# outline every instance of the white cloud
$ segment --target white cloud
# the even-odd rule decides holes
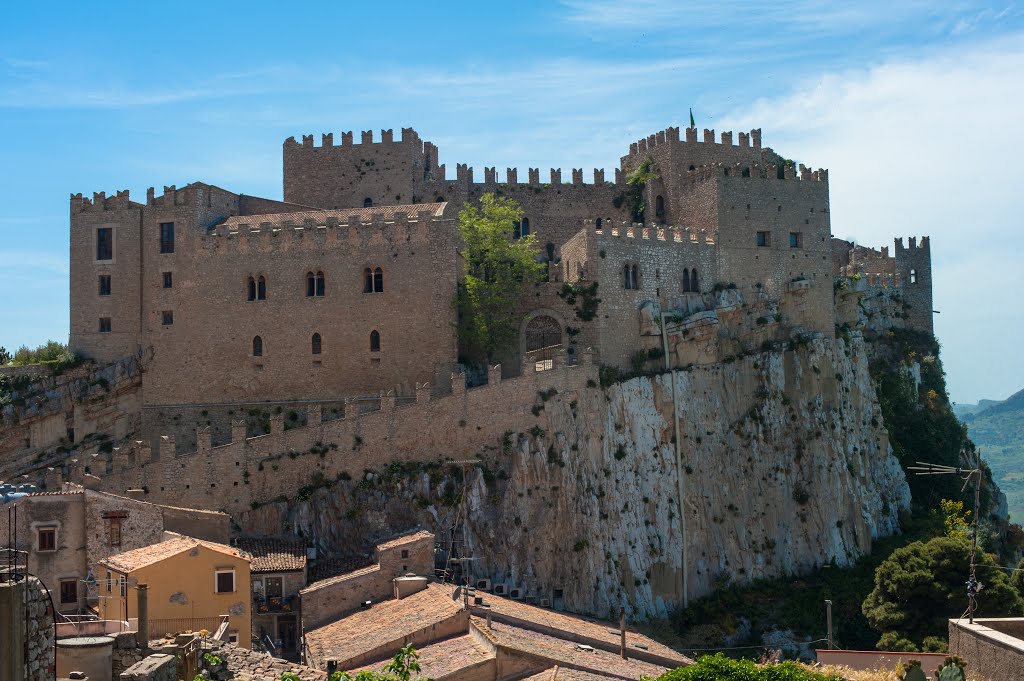
[[[1024,249],[1020,233],[1018,158],[1024,154],[1024,94],[1019,74],[1024,71],[1024,36],[1016,36],[914,61],[893,61],[866,70],[825,74],[781,97],[759,101],[748,109],[723,116],[724,129],[763,127],[765,144],[810,166],[829,165],[833,233],[839,236],[856,235],[862,244],[887,245],[894,236],[931,235],[935,284],[936,330],[944,346],[949,383],[954,400],[969,402],[988,397],[1003,397],[1024,386],[1024,359],[1011,347],[1024,333],[1024,309],[1016,293],[1024,286],[1020,270]]]

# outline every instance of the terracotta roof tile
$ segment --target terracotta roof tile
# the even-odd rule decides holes
[[[421,670],[421,675],[433,679],[441,679],[450,674],[494,658],[494,654],[485,648],[473,634],[463,634],[417,648]],[[380,671],[394,656],[388,655],[376,661],[356,669],[347,670],[354,675],[363,670]]]
[[[175,538],[112,556],[100,561],[99,564],[125,574],[156,563],[178,554],[191,550],[199,546],[228,555],[247,560],[251,559],[245,552],[230,546],[184,536],[180,536]]]
[[[618,646],[620,639],[617,623],[612,623],[560,612],[491,594],[484,594],[484,602],[489,604],[492,618],[505,621],[512,625],[529,626],[529,623],[554,630],[572,633]],[[643,635],[627,629],[627,648],[642,650],[678,664],[693,663],[690,659],[670,648]],[[473,606],[474,615],[482,615],[487,610]],[[645,647],[639,649],[637,644]]]
[[[555,666],[526,678],[522,681],[607,681],[608,677],[601,675],[570,668]]]
[[[524,629],[496,621],[488,628],[484,619],[473,617],[472,624],[496,645],[520,651],[525,654],[542,657],[560,666],[566,666],[600,676],[609,676],[625,679],[639,679],[643,676],[657,677],[667,671],[666,667],[635,659],[622,659],[618,654],[599,649],[581,649],[580,645],[571,641]]]
[[[240,538],[237,542],[238,547],[252,556],[251,570],[255,573],[266,572],[299,571],[304,570],[306,566],[306,541],[300,538]]]
[[[452,587],[436,584],[429,584],[425,590],[401,599],[380,602],[337,621],[305,633],[305,641],[316,659],[336,659],[341,664],[391,641],[398,640],[408,635],[457,615],[462,610],[462,603],[451,599]]]
[[[368,565],[372,560],[368,555],[362,555],[364,556],[340,558],[336,557],[328,558],[317,558],[309,569],[309,579],[314,582],[338,576]]]
[[[230,230],[235,230],[241,225],[250,225],[257,227],[263,222],[278,224],[290,221],[298,226],[308,219],[312,220],[318,225],[325,225],[328,218],[334,218],[343,223],[348,223],[350,216],[357,215],[360,222],[372,222],[376,216],[386,220],[394,220],[399,212],[406,213],[410,218],[414,218],[421,212],[430,212],[432,217],[442,217],[448,204],[442,202],[405,205],[384,206],[368,208],[314,209],[292,212],[228,217],[217,227],[225,227]]]
[[[394,548],[435,536],[430,532],[425,530],[421,530],[400,536],[384,542],[377,545],[377,550],[381,551]]]

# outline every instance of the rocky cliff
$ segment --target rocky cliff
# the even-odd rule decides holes
[[[870,377],[865,343],[855,332],[847,338],[805,340],[781,349],[744,355],[730,361],[661,375],[641,376],[603,387],[593,382],[580,391],[540,393],[533,408],[537,423],[528,432],[508,433],[502,446],[481,453],[481,460],[463,479],[462,468],[417,464],[366,472],[362,480],[342,481],[303,500],[271,503],[244,515],[241,525],[249,530],[288,528],[313,538],[323,553],[346,554],[387,532],[419,524],[435,529],[441,538],[464,535],[458,519],[465,513],[472,577],[520,589],[524,597],[551,598],[555,606],[603,615],[624,605],[632,617],[665,616],[681,601],[683,546],[679,497],[682,482],[688,593],[691,598],[709,593],[716,585],[804,572],[826,563],[847,564],[870,548],[871,538],[898,532],[897,511],[910,505],[910,490],[890,446]],[[682,481],[675,450],[673,403],[678,414]]]

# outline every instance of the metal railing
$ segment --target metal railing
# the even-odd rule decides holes
[[[524,360],[524,369],[528,369],[531,364],[536,372],[541,372],[553,369],[555,362],[555,357],[563,348],[563,344],[556,344],[525,352]]]
[[[149,620],[149,630],[151,638],[155,638],[167,634],[171,635],[180,633],[204,631],[215,632],[221,623],[221,617],[205,617],[203,618],[154,618]],[[189,677],[179,677],[192,679],[194,675]]]

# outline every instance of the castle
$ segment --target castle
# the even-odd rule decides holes
[[[626,368],[638,349],[658,347],[657,315],[666,310],[683,317],[702,313],[712,292],[735,289],[744,299],[768,301],[790,327],[831,337],[836,329],[833,277],[863,273],[869,282],[904,291],[910,325],[931,332],[931,277],[928,239],[896,244],[895,257],[831,238],[827,171],[797,166],[761,144],[761,132],[716,134],[672,127],[631,144],[610,181],[600,169],[585,183],[582,169],[572,169],[570,183],[555,168],[543,184],[538,169],[529,169],[526,183],[510,167],[501,183],[494,167],[485,168],[483,182],[475,182],[473,169],[459,163],[455,179],[449,179],[436,147],[411,129],[383,131],[378,142],[366,131],[357,145],[351,133],[323,135],[319,146],[309,134],[283,144],[283,201],[247,196],[199,182],[148,193],[145,203],[133,202],[126,191],[71,196],[70,346],[74,352],[106,362],[142,352],[148,358],[143,380],[143,408],[215,406],[272,401],[322,403],[389,392],[410,399],[427,386],[447,388],[458,361],[453,300],[460,274],[457,216],[460,207],[489,191],[516,199],[525,212],[510,239],[534,232],[549,276],[524,298],[519,356],[502,368],[505,376],[516,376],[524,363],[565,352],[570,363],[587,347],[601,364]],[[600,307],[590,318],[575,315],[565,299],[566,289],[596,283]],[[650,173],[641,185],[626,181],[641,166]]]

